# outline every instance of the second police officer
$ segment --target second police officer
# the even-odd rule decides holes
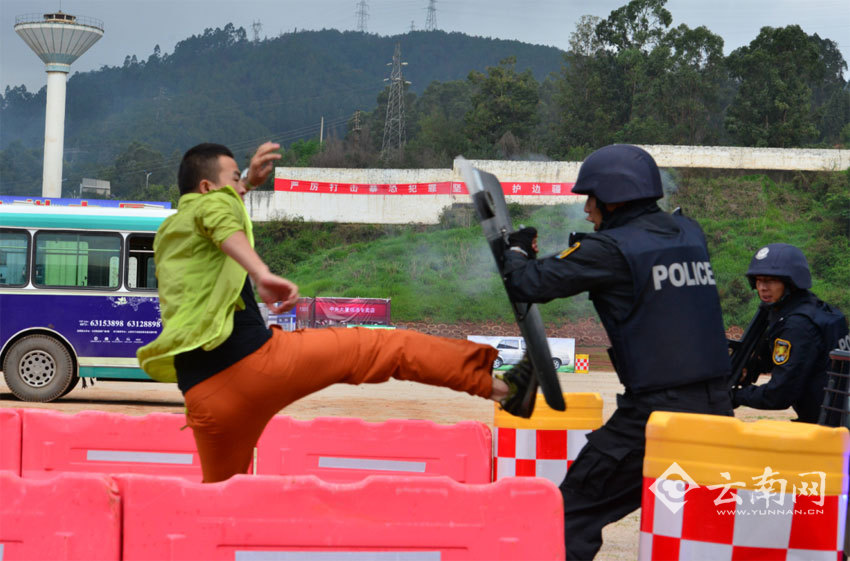
[[[792,407],[802,422],[818,423],[824,396],[830,352],[837,347],[850,351],[847,321],[841,312],[820,300],[809,290],[812,285],[810,270],[803,252],[795,246],[782,243],[774,243],[759,249],[752,259],[746,274],[752,288],[757,290],[762,305],[768,308],[768,325],[748,367],[757,369],[757,373],[771,373],[769,382],[761,385],[749,385],[733,391],[733,404],[749,406],[758,409],[774,410]]]
[[[512,299],[539,303],[587,292],[611,341],[609,353],[625,392],[617,397],[617,409],[605,425],[591,434],[560,487],[564,498],[567,559],[593,559],[602,544],[602,528],[641,507],[642,469],[645,450],[645,428],[649,415],[656,410],[732,415],[727,383],[730,367],[720,304],[703,232],[696,222],[677,213],[664,213],[657,204],[663,193],[659,170],[653,158],[641,148],[630,145],[611,145],[595,151],[582,163],[573,193],[588,195],[584,209],[595,230],[557,255],[536,260],[535,230],[528,227],[509,236],[511,251],[506,251],[506,275]]]

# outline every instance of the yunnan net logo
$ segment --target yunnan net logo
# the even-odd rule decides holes
[[[689,491],[699,486],[684,469],[678,463],[673,462],[663,474],[653,482],[649,489],[658,499],[669,510],[674,514],[678,513],[684,506],[686,502],[685,495]]]

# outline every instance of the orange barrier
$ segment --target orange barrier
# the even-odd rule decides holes
[[[8,472],[0,472],[0,560],[9,561],[43,559],[119,561],[121,552],[121,501],[114,480],[103,475],[63,474],[44,480],[25,479]]]
[[[369,475],[379,474],[436,476],[445,475],[461,483],[486,483],[490,481],[491,465],[491,433],[483,423],[466,421],[451,425],[440,425],[426,420],[392,420],[381,423],[371,423],[352,418],[319,418],[309,421],[300,421],[278,414],[267,426],[257,445],[257,475],[315,475],[326,481],[339,482],[357,481]]]
[[[0,471],[5,470],[10,471],[19,476],[21,472],[21,419],[16,409],[0,409]]]
[[[139,417],[96,411],[86,411],[70,415],[43,409],[21,409],[22,420],[21,476],[33,478],[51,477],[55,472],[134,473],[177,476],[196,481],[203,479],[191,429],[179,430],[185,423],[185,416],[177,414],[154,413]]]
[[[557,488],[551,482],[536,478],[514,478],[487,485],[462,485],[446,477],[397,477],[375,476],[356,483],[340,484],[324,482],[313,476],[236,476],[220,484],[196,484],[181,479],[119,474],[116,478],[124,501],[123,554],[124,561],[159,559],[176,561],[194,559],[256,561],[272,559],[326,560],[331,559],[355,559],[415,561],[564,559],[562,498]]]
[[[646,451],[643,467],[644,482],[641,514],[639,559],[736,561],[745,559],[834,560],[842,558],[847,507],[849,436],[846,428],[829,428],[806,423],[764,420],[749,423],[730,417],[657,411],[650,416],[646,431]]]

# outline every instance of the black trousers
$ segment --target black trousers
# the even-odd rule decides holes
[[[645,429],[650,414],[654,411],[672,411],[732,416],[733,412],[726,380],[717,379],[686,386],[638,394],[628,392],[617,396],[617,410],[601,428],[588,435],[588,441],[570,468],[560,488],[564,500],[566,559],[571,560],[591,560],[602,546],[602,527],[626,516],[641,506],[643,461],[645,452]]]

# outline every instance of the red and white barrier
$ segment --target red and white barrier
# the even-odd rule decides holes
[[[58,472],[121,473],[135,473],[177,476],[201,482],[202,475],[193,435],[191,429],[180,430],[185,424],[185,416],[177,414],[154,413],[139,417],[96,411],[86,411],[70,415],[43,409],[22,409],[22,425],[21,472],[22,477],[38,478],[49,477]]]
[[[641,517],[640,560],[675,559],[688,560],[713,559],[733,561],[739,559],[780,559],[816,561],[840,561],[843,547],[845,518],[847,510],[847,495],[812,496],[789,493],[765,493],[745,489],[729,490],[695,487],[687,490],[682,508],[675,514],[651,489],[656,479],[645,477]],[[667,485],[679,485],[682,480],[667,480]],[[665,480],[657,480],[658,485],[665,485]],[[719,506],[716,501],[729,501]]]
[[[595,393],[564,393],[566,410],[562,412],[549,409],[542,395],[538,395],[534,411],[530,419],[515,417],[496,407],[494,415],[494,480],[518,476],[542,477],[558,485],[562,482],[568,469],[586,443],[588,433],[602,425],[602,401],[600,395]]]
[[[118,475],[117,479],[124,503],[123,559],[127,561],[156,559],[187,560],[339,559],[361,559],[417,561],[482,559],[493,560],[564,559],[562,498],[556,487],[543,479],[517,478],[487,485],[462,485],[446,477],[420,478],[375,476],[353,484],[326,483],[315,477],[239,476],[218,484],[195,484],[176,478],[160,478],[136,475]]]
[[[767,420],[745,423],[732,417],[655,411],[647,423],[640,535],[639,560],[646,561],[658,559],[735,561],[740,559],[823,560],[840,560],[843,547],[847,505],[849,435],[845,428],[829,428],[806,423],[795,423]]]
[[[486,483],[490,481],[491,465],[491,437],[489,429],[483,423],[466,421],[451,425],[442,425],[423,420],[391,420],[380,423],[370,423],[356,418],[319,418],[309,421],[300,421],[278,414],[268,424],[257,445],[257,475],[315,475],[326,481],[339,482],[357,481],[367,476],[378,474],[434,476],[444,475],[463,483]]]
[[[552,430],[503,428],[495,427],[495,453],[494,480],[510,477],[520,476],[543,477],[559,485],[563,480],[567,471],[587,441],[587,436],[592,430]]]
[[[21,419],[17,409],[0,409],[0,471],[5,470],[10,471],[19,476],[21,472]]]
[[[121,501],[114,481],[103,475],[60,474],[49,479],[37,480],[22,478],[8,472],[0,472],[0,561],[32,560],[101,561],[118,561],[121,557]]]

